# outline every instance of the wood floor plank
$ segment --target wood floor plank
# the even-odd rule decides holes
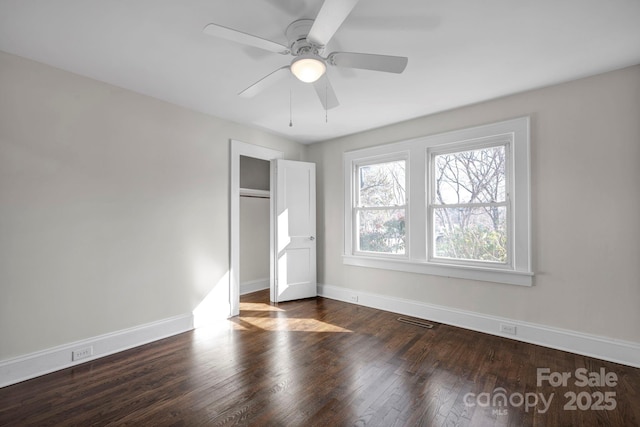
[[[240,316],[227,321],[224,328],[203,328],[0,389],[0,426],[68,425],[73,426],[373,426],[627,426],[640,425],[640,370],[604,361],[435,323],[431,330],[398,321],[395,314],[322,298],[270,304],[267,290],[241,297]],[[576,386],[574,377],[566,386],[554,387],[547,382],[537,386],[537,368],[575,374],[577,368],[596,373],[602,369],[616,374],[619,382],[613,387],[596,385]],[[583,403],[605,392],[615,393],[615,410],[566,410],[566,393],[582,394]],[[553,397],[546,412],[539,402],[533,409],[512,403],[502,407],[491,402],[499,392],[511,397]]]

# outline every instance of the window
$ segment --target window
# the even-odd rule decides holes
[[[508,202],[507,183],[508,143],[482,147],[448,152],[430,151],[430,167],[431,197],[429,197],[429,213],[431,237],[430,258],[435,261],[459,261],[507,265],[510,261],[508,243],[511,239],[506,220],[510,215],[510,206]]]
[[[345,186],[345,229],[344,260],[345,264],[530,286],[532,281],[530,253],[529,158],[529,118],[521,118],[503,122],[344,153]]]
[[[374,254],[383,254],[402,255],[406,254],[406,220],[407,214],[406,179],[406,159],[391,160],[387,159],[359,163],[355,165],[356,185],[353,201],[354,205],[353,210],[356,238],[356,251]]]

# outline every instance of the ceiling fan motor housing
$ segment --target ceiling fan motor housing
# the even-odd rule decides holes
[[[285,34],[288,40],[288,44],[291,50],[291,54],[295,56],[306,54],[318,55],[323,46],[318,46],[309,42],[307,36],[312,27],[314,20],[310,19],[302,19],[293,22],[287,27]]]

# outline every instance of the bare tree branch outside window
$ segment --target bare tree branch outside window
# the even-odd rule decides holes
[[[507,238],[506,147],[502,145],[459,152],[434,155],[435,198],[433,208],[433,228],[435,253],[436,257],[506,263],[507,259]]]
[[[358,245],[360,251],[396,254],[404,254],[406,249],[406,232],[405,225],[406,203],[406,192],[405,159],[387,162],[360,166],[356,169],[358,173],[358,194],[357,201]]]

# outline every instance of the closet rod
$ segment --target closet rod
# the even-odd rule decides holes
[[[261,190],[245,188],[240,188],[240,197],[247,197],[260,198],[269,199],[270,197],[270,191],[266,190]]]
[[[240,195],[240,197],[245,198],[249,198],[266,199],[270,199],[270,197],[268,196],[264,196],[246,195]]]

